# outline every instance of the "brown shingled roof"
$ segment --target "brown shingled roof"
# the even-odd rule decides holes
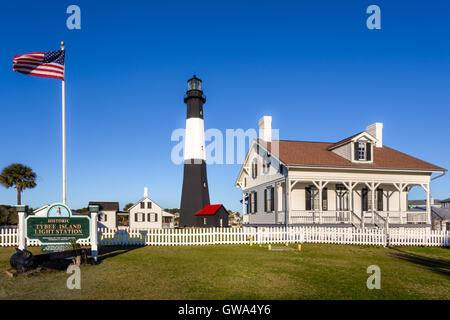
[[[278,140],[273,142],[279,142],[279,154],[274,154],[283,162],[288,165],[322,166],[358,168],[411,169],[442,171],[446,169],[437,166],[406,154],[386,146],[379,148],[373,147],[373,163],[354,163],[340,156],[333,152],[327,149],[335,143],[321,142],[293,141],[285,140]],[[265,147],[271,152],[271,143],[267,143],[258,139],[258,143]]]

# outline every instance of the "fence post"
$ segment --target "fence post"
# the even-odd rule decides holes
[[[23,250],[25,250],[27,245],[26,243],[25,224],[25,220],[28,209],[28,206],[19,205],[15,207],[18,214],[18,249]]]
[[[99,210],[99,206],[97,205],[89,205],[89,211],[91,215],[91,255],[94,260],[97,261],[98,253],[98,233],[97,218]]]

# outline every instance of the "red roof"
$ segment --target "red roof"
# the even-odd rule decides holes
[[[215,204],[217,205],[208,205],[206,206],[201,210],[194,214],[197,215],[213,215],[224,205],[220,204]]]

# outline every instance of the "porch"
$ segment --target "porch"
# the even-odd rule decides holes
[[[341,211],[297,210],[291,210],[289,217],[289,225],[316,224],[350,224],[359,227],[369,226],[388,227],[389,225],[408,224],[427,224],[427,213],[424,211],[420,212],[416,211],[364,211],[362,219],[358,214],[356,214],[352,211]],[[285,211],[279,211],[276,213],[278,216],[278,221],[284,223]]]
[[[430,182],[416,181],[405,182],[385,181],[344,181],[335,179],[323,180],[291,179],[283,179],[261,187],[257,190],[253,190],[244,194],[243,206],[244,212],[244,222],[251,224],[267,224],[286,225],[286,218],[289,225],[317,225],[352,226],[359,228],[372,227],[387,228],[400,226],[417,227],[431,224],[430,217]],[[419,186],[426,192],[427,204],[426,210],[417,211],[409,210],[407,202],[408,198],[408,192],[415,186]],[[262,203],[258,207],[258,198],[251,195],[255,193],[261,193]]]

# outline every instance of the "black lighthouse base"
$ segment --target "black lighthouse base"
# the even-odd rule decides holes
[[[198,219],[194,214],[201,210],[206,206],[210,204],[209,192],[208,187],[206,171],[206,161],[198,159],[194,159],[192,160],[186,160],[184,164],[184,175],[180,210],[179,227],[196,227]]]

